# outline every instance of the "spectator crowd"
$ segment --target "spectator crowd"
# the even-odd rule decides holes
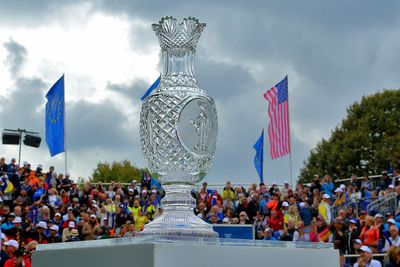
[[[385,171],[376,184],[367,175],[363,179],[353,176],[348,183],[335,186],[328,174],[323,177],[315,176],[310,184],[298,184],[292,189],[287,181],[282,188],[273,182],[270,186],[264,183],[254,184],[247,188],[227,182],[222,190],[213,190],[205,181],[199,190],[193,190],[192,194],[196,201],[194,212],[201,219],[212,224],[242,224],[253,225],[258,240],[277,240],[297,242],[331,242],[340,253],[342,266],[381,266],[383,258],[372,259],[372,254],[387,253],[390,266],[400,266],[400,238],[399,234],[400,220],[395,209],[387,210],[384,214],[379,210],[367,211],[368,204],[390,194],[400,196],[399,172],[395,171],[391,178]],[[30,266],[31,254],[38,244],[135,236],[144,229],[145,224],[153,220],[163,212],[161,201],[164,193],[161,187],[152,184],[149,175],[143,175],[141,181],[133,181],[125,187],[117,181],[107,185],[86,183],[80,185],[67,174],[58,173],[51,165],[46,172],[40,164],[34,170],[27,161],[20,167],[13,158],[9,164],[1,157],[0,162],[0,204],[2,240],[3,247],[0,257],[0,266]],[[360,253],[358,258],[344,258],[344,255]]]

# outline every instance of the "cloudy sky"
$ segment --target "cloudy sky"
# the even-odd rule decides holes
[[[139,115],[141,106],[140,97],[159,75],[159,44],[150,26],[164,16],[174,16],[180,20],[191,15],[207,24],[198,46],[195,66],[198,82],[216,101],[219,119],[219,132],[215,162],[206,179],[210,183],[221,183],[229,179],[236,183],[249,183],[259,181],[253,165],[254,151],[252,147],[264,127],[268,127],[267,104],[262,94],[288,74],[289,80],[289,94],[292,135],[292,168],[294,181],[309,152],[322,137],[328,138],[331,131],[344,117],[348,106],[362,97],[386,88],[399,88],[400,36],[400,1],[394,1],[194,1],[121,1],[0,0],[0,128],[21,128],[39,132],[43,138],[40,149],[23,146],[21,162],[26,160],[33,164],[43,163],[46,169],[51,163],[60,172],[64,172],[64,154],[51,158],[44,140],[45,127],[44,109],[46,101],[45,94],[56,80],[65,72],[68,170],[73,177],[89,177],[98,162],[128,159],[141,168],[144,164],[139,139]],[[264,172],[266,183],[290,181],[290,161],[288,156],[273,161],[270,157],[268,139],[266,139]],[[12,156],[18,158],[18,146],[0,145],[0,154],[9,161]]]

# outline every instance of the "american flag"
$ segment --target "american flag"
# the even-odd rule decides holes
[[[265,99],[268,101],[269,105],[268,110],[268,114],[270,119],[270,123],[268,127],[268,134],[270,142],[270,152],[272,160],[290,153],[290,134],[289,123],[288,82],[287,75],[284,79],[269,90],[264,94]]]

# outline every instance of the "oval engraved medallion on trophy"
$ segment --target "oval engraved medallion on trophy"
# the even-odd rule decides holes
[[[202,98],[196,98],[189,101],[183,108],[180,114],[177,131],[178,138],[183,146],[189,151],[198,155],[207,155],[214,152],[217,138],[217,118],[215,109],[208,99]]]

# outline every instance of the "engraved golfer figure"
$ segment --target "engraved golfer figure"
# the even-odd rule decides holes
[[[207,144],[206,144],[208,137],[210,129],[210,122],[207,116],[206,107],[206,103],[204,102],[199,102],[198,104],[200,108],[200,112],[197,118],[193,120],[190,121],[190,124],[195,127],[197,133],[199,138],[199,140],[198,144],[194,145],[194,150],[207,151],[208,149]]]

